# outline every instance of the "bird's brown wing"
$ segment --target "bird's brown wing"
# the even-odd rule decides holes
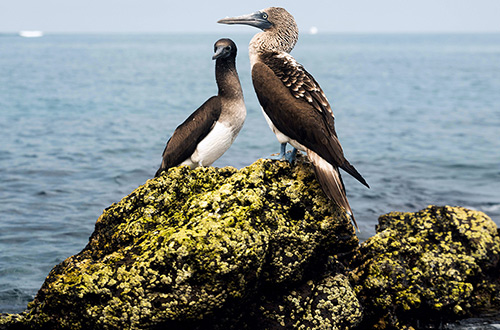
[[[181,124],[177,127],[172,136],[168,141],[163,153],[163,157],[162,164],[154,176],[159,176],[162,171],[180,164],[191,156],[194,152],[198,144],[206,137],[213,127],[220,116],[221,110],[220,100],[216,95],[209,99],[194,112]]]
[[[263,62],[255,63],[252,69],[252,78],[254,87],[260,103],[267,115],[279,131],[315,152],[333,166],[342,168],[366,186],[369,186],[364,179],[350,163],[345,159],[342,148],[336,134],[334,126],[334,118],[329,104],[319,85],[309,73],[289,55],[274,53],[263,58]]]

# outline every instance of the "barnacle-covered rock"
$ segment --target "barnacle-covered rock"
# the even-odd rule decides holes
[[[302,312],[293,311],[294,322],[320,314],[326,320],[348,315],[350,321],[336,320],[337,324],[359,322],[359,304],[354,313],[337,311],[343,293],[353,297],[349,284],[340,278],[329,278],[317,284],[307,284],[309,291],[289,292],[288,288],[296,288],[323,273],[332,255],[353,251],[359,245],[352,225],[344,213],[326,199],[317,182],[310,164],[299,158],[294,166],[281,161],[261,160],[240,170],[231,167],[190,169],[186,167],[173,168],[161,176],[150,180],[117,203],[107,208],[98,220],[88,244],[80,253],[68,258],[52,270],[26,312],[13,320],[13,324],[27,328],[77,329],[124,329],[181,328],[206,329],[210,327],[224,329],[246,324],[245,316],[250,314],[265,318],[270,315],[260,303],[261,297],[282,302],[290,310],[299,301],[307,301]]]
[[[273,299],[269,299],[269,296],[264,296],[265,300],[260,305],[254,323],[250,323],[249,329],[351,329],[360,323],[363,315],[361,306],[346,276],[337,274],[309,281]]]
[[[364,242],[357,256],[352,264],[355,268],[350,277],[358,296],[366,312],[365,322],[377,323],[379,328],[401,328],[405,325],[418,322],[421,326],[427,322],[438,322],[442,320],[460,318],[488,308],[498,308],[500,304],[500,238],[496,224],[484,213],[459,207],[442,207],[430,206],[424,210],[414,213],[406,213],[394,212],[380,217],[376,235]]]

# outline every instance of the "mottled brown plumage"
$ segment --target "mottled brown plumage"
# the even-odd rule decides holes
[[[326,111],[332,114],[332,110],[324,93],[312,75],[309,74],[302,65],[298,64],[291,55],[275,52],[268,52],[260,55],[260,61],[268,66],[274,73],[290,91],[293,96],[297,98],[303,98],[313,105],[315,109],[321,112]]]

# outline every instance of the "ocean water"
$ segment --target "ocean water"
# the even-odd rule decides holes
[[[0,35],[0,312],[20,312],[34,296],[53,266],[84,248],[103,209],[116,202],[153,176],[159,165],[165,143],[177,125],[217,90],[214,79],[213,44],[219,37],[231,37],[239,47],[237,63],[248,112],[246,123],[232,147],[213,166],[243,167],[279,151],[279,145],[265,122],[251,84],[247,46],[252,34],[231,34],[229,27],[226,35],[47,35],[41,38],[22,38],[16,35]],[[442,35],[322,35],[301,35],[293,54],[319,82],[329,99],[336,117],[336,128],[347,158],[369,182],[371,189],[366,188],[347,175],[343,175],[349,200],[361,230],[358,237],[365,239],[374,234],[378,216],[391,211],[416,211],[430,204],[464,206],[485,212],[500,225],[500,34]]]

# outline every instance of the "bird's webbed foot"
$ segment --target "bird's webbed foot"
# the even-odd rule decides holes
[[[296,158],[297,153],[297,149],[294,147],[289,153],[285,153],[284,158],[291,164],[293,164]]]
[[[270,159],[283,161],[287,161],[291,164],[293,164],[296,159],[297,151],[297,149],[295,148],[288,152],[286,151],[286,147],[287,143],[282,143],[281,145],[280,152],[277,156],[276,154],[271,155]]]
[[[286,143],[282,143],[281,145],[280,152],[278,155],[274,154],[270,155],[272,156],[268,158],[270,159],[283,161],[286,157]]]

